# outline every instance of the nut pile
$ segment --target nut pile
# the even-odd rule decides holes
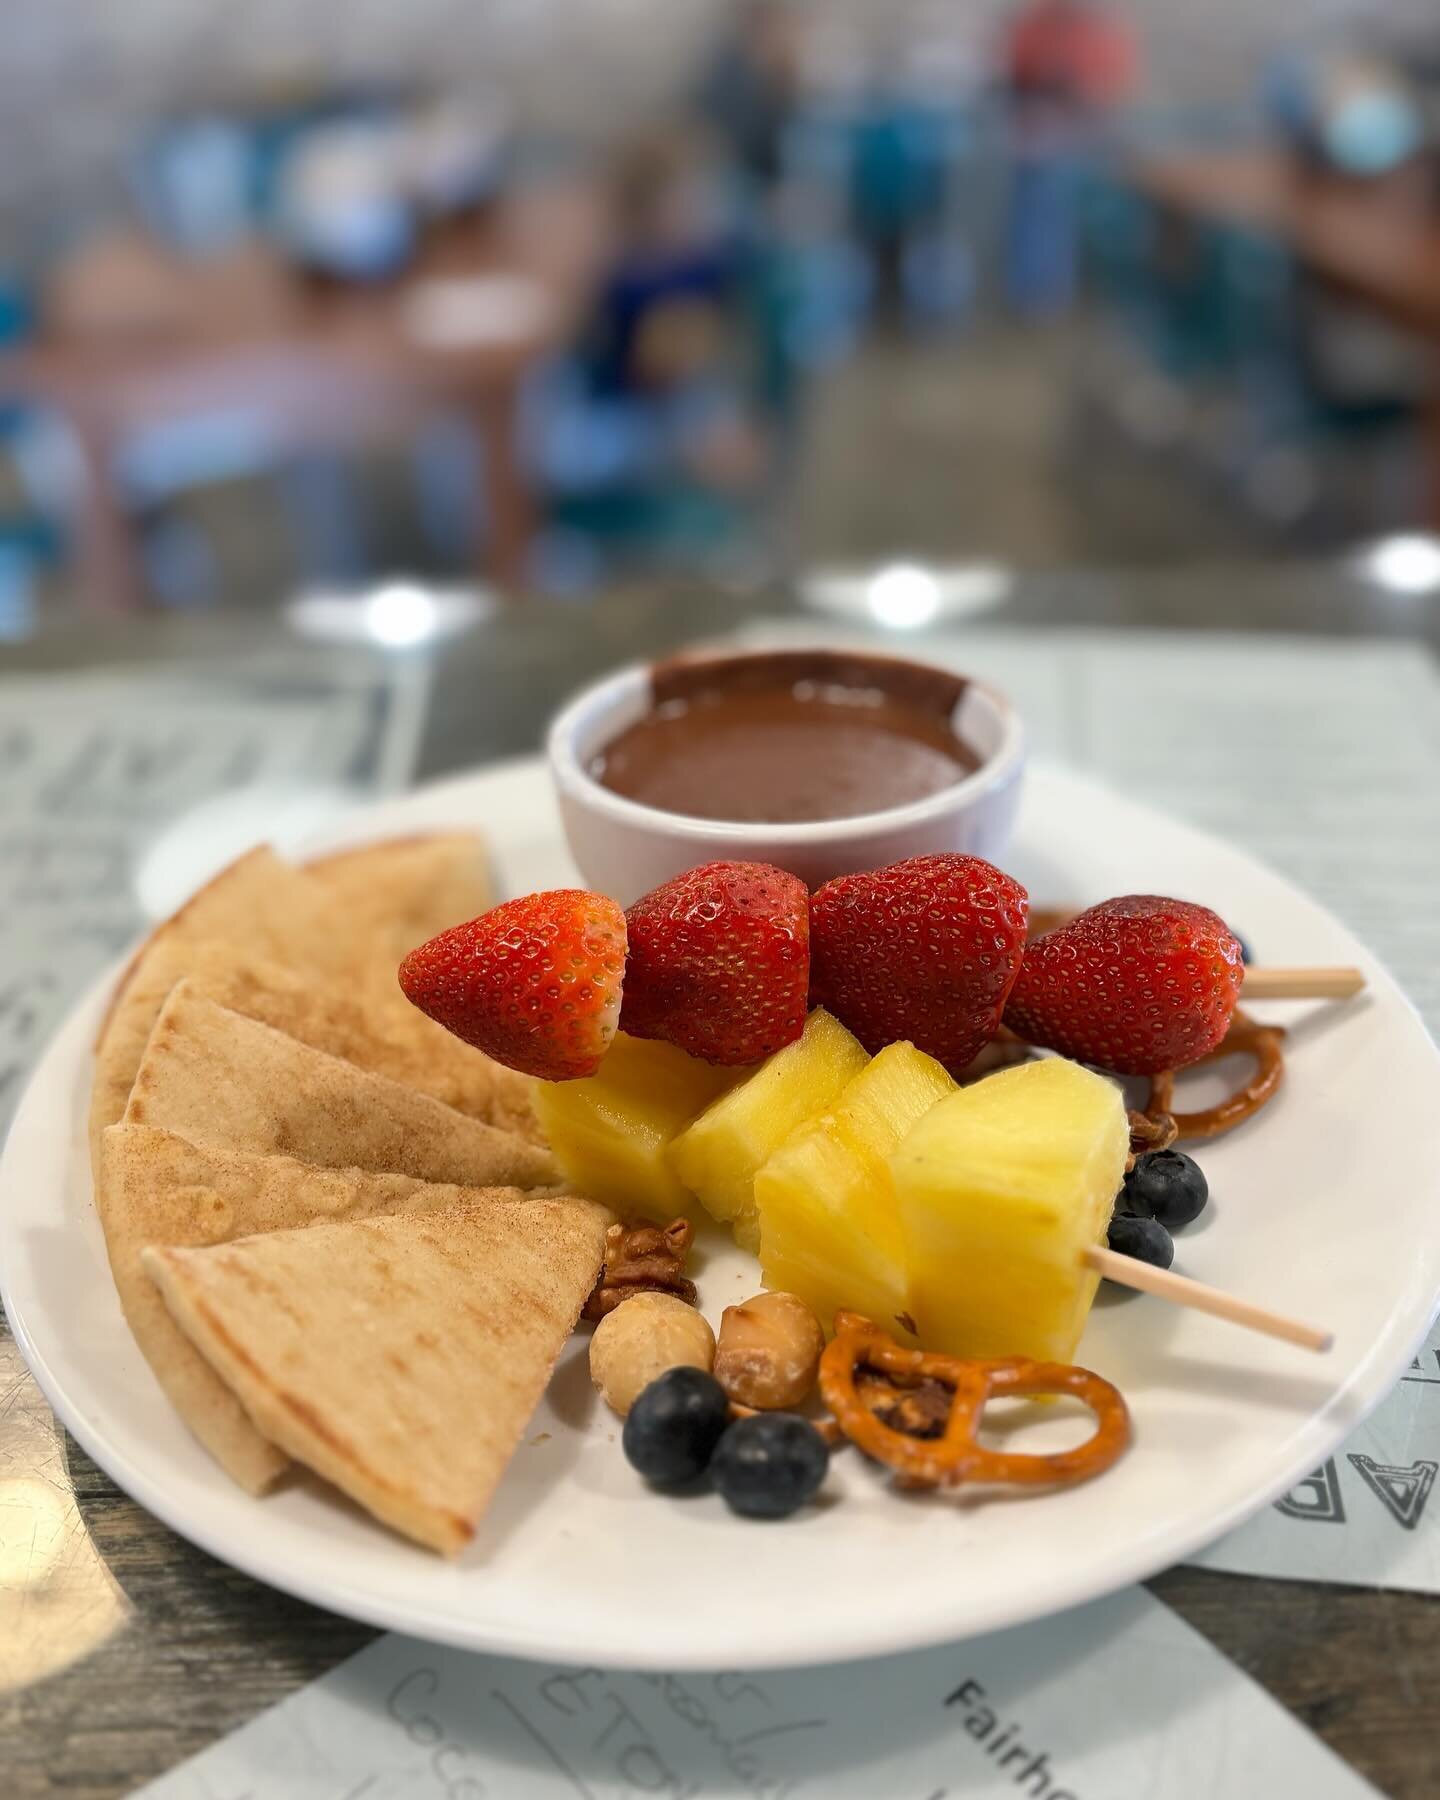
[[[676,1292],[637,1290],[606,1310],[592,1337],[589,1371],[602,1398],[624,1421],[622,1440],[626,1459],[654,1488],[683,1491],[706,1479],[742,1517],[787,1518],[814,1497],[825,1479],[831,1448],[854,1442],[869,1459],[896,1472],[906,1486],[947,1486],[966,1479],[1057,1486],[1087,1479],[1109,1467],[1129,1442],[1128,1414],[1119,1392],[1089,1370],[1019,1358],[980,1360],[907,1349],[858,1312],[837,1313],[835,1339],[827,1346],[819,1319],[794,1293],[769,1289],[723,1311],[718,1335]],[[1076,1450],[1049,1455],[991,1451],[976,1440],[980,1417],[991,1394],[1075,1394],[1096,1414],[1096,1434]],[[1188,1213],[1204,1203],[1166,1162],[1187,1163],[1172,1151],[1144,1157],[1127,1183],[1156,1189],[1155,1203]],[[827,1414],[816,1421],[797,1412],[818,1389]]]
[[[623,1444],[628,1461],[654,1486],[674,1489],[708,1477],[732,1509],[748,1517],[786,1517],[810,1499],[823,1481],[829,1458],[828,1442],[816,1426],[792,1411],[814,1392],[825,1341],[822,1326],[808,1306],[792,1294],[766,1291],[723,1312],[718,1338],[691,1303],[696,1292],[683,1271],[691,1230],[683,1219],[661,1231],[649,1226],[613,1226],[604,1274],[586,1313],[598,1322],[590,1346],[590,1377],[605,1403],[624,1420]]]

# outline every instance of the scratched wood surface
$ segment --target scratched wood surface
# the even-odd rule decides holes
[[[57,1426],[0,1321],[0,1800],[110,1800],[167,1771],[364,1645],[374,1632],[259,1585],[182,1541],[119,1491]],[[1431,1800],[1440,1790],[1440,1598],[1172,1569],[1152,1589],[1385,1793],[1399,1800]],[[534,746],[542,720],[565,693],[599,668],[728,628],[776,604],[774,596],[726,597],[701,592],[622,596],[590,615],[525,607],[504,629],[449,646],[435,681],[418,770],[425,777]],[[1398,619],[1374,592],[1337,567],[1252,571],[1226,581],[1149,573],[1133,580],[1045,578],[1023,583],[1001,622],[1397,634],[1440,643],[1440,608]],[[230,616],[208,621],[76,621],[6,654],[12,669],[76,668],[118,661],[169,660],[195,667],[267,641],[282,651],[291,644],[276,622]]]

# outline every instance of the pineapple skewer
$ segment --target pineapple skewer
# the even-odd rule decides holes
[[[694,1214],[694,1198],[668,1165],[669,1143],[712,1101],[737,1083],[747,1071],[711,1067],[669,1044],[635,1038],[618,1031],[598,1074],[581,1080],[534,1083],[531,1103],[567,1180],[578,1190],[629,1217],[639,1214],[663,1224],[680,1214]]]
[[[915,1122],[957,1085],[938,1062],[905,1042],[885,1047],[848,1082],[829,1108],[800,1126],[776,1150],[755,1177],[754,1192],[760,1223],[760,1258],[766,1285],[795,1292],[826,1320],[842,1307],[866,1313],[889,1329],[908,1330],[905,1244],[887,1160]]]
[[[1064,1059],[1054,1058],[1002,1071],[941,1101],[914,1127],[890,1161],[909,1247],[912,1307],[923,1343],[956,1354],[985,1357],[1016,1354],[1071,1361],[1100,1276],[1316,1352],[1330,1349],[1331,1334],[1106,1247],[1104,1242],[1128,1147],[1128,1129],[1118,1088],[1104,1078]]]
[[[828,1013],[818,1007],[810,1015],[801,1038],[769,1057],[754,1073],[717,1099],[674,1139],[667,1154],[670,1167],[711,1216],[730,1226],[738,1243],[747,1250],[759,1250],[760,1231],[754,1191],[755,1176],[791,1131],[831,1105],[849,1081],[870,1061],[856,1038]]]

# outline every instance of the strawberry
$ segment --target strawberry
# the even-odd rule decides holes
[[[1154,895],[1130,895],[1107,901],[1036,937],[1026,950],[1021,971],[1005,1013],[1005,1023],[1027,1040],[1120,1074],[1151,1074],[1183,1067],[1208,1053],[1224,1038],[1243,982],[1242,946],[1220,917],[1204,906]]]
[[[626,913],[630,947],[621,1026],[633,1036],[662,1039],[712,1064],[732,1066],[755,1062],[799,1038],[807,1017],[809,978],[809,891],[800,879],[768,864],[720,861],[696,867],[642,897]]]
[[[471,921],[444,931],[409,953],[399,967],[399,985],[414,1005],[454,1034],[514,1070],[548,1080],[579,1079],[595,1073],[617,1027],[625,965],[626,930],[623,912],[613,900],[584,890],[567,889],[533,894],[501,904]]]
[[[938,854],[914,858],[876,871],[838,877],[817,890],[811,901],[812,998],[835,1014],[873,1054],[892,1042],[907,1040],[958,1075],[995,1034],[1021,962],[1029,908],[1026,890],[988,862],[969,855]]]

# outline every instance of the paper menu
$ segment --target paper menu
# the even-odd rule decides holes
[[[389,1635],[145,1789],[152,1800],[431,1800],[942,1800],[1032,1796],[1037,1800],[1190,1800],[1209,1795],[1248,1800],[1303,1793],[1311,1800],[1344,1800],[1375,1793],[1208,1643],[1142,1590],[1133,1589],[1053,1619],[967,1643],[875,1662],[773,1674],[616,1674],[475,1656]]]
[[[205,679],[186,673],[68,675],[15,678],[0,684],[0,1132],[7,1121],[31,1062],[87,980],[134,937],[144,922],[133,885],[137,855],[158,830],[217,794],[268,783],[346,784],[372,794],[409,778],[411,708],[388,679],[306,681],[242,675],[239,669],[226,678]]]
[[[1195,1563],[1217,1570],[1440,1593],[1440,1504],[1434,1492],[1440,1465],[1440,1330],[1438,1326],[1394,1392],[1331,1458],[1273,1506],[1195,1558]]]

